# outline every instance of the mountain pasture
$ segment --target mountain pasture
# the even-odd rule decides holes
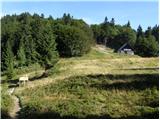
[[[15,93],[20,99],[21,105],[21,110],[19,114],[19,118],[158,118],[159,95],[158,76],[158,58],[155,57],[151,58],[142,58],[138,56],[122,55],[124,54],[113,53],[111,49],[105,50],[105,53],[100,50],[98,45],[94,48],[92,48],[90,52],[82,57],[66,58],[61,58],[54,68],[57,70],[50,71],[52,75],[48,77],[42,77],[38,79],[34,79],[25,86],[21,87],[17,87]]]

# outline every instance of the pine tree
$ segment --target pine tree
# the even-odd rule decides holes
[[[14,56],[12,52],[11,43],[10,45],[9,39],[6,44],[6,49],[4,53],[4,65],[6,70],[6,74],[8,79],[12,79],[14,76],[14,57],[13,59]]]
[[[152,35],[152,28],[150,27],[149,26],[145,32],[145,36],[148,37],[151,35]]]
[[[140,36],[144,35],[143,31],[141,26],[139,25],[137,29],[137,38]]]
[[[67,14],[67,16],[65,12],[62,18],[63,21],[65,25],[70,24],[71,23],[71,19],[72,19],[70,15],[71,14]]]
[[[146,56],[150,56],[148,57],[154,56],[158,56],[159,48],[158,47],[158,43],[153,35],[151,35],[147,37],[147,43],[148,41],[147,47],[148,45],[148,50],[146,54]]]
[[[113,25],[114,26],[115,25],[115,21],[113,17],[110,22],[112,26]]]
[[[26,59],[26,64],[29,65],[33,63],[37,62],[37,58],[38,54],[36,50],[36,45],[34,41],[34,40],[30,34],[28,37],[27,35],[27,40],[25,44],[25,49],[26,57],[27,61]]]
[[[104,22],[105,24],[108,23],[108,19],[106,15]]]
[[[24,49],[24,46],[23,39],[20,40],[19,49],[17,53],[17,57],[19,62],[19,66],[21,67],[25,65],[26,61],[26,57]]]
[[[147,37],[143,36],[139,36],[136,43],[135,47],[136,51],[136,55],[137,54],[141,56],[151,57],[152,56],[158,56],[159,49],[158,48],[158,42],[156,41],[154,36],[151,35]]]
[[[157,42],[159,42],[159,27],[160,26],[156,25],[152,28],[152,35],[155,37]]]
[[[44,18],[44,14],[41,14],[41,18]]]
[[[127,26],[127,27],[131,28],[130,21],[128,21]]]
[[[49,14],[48,20],[52,21],[53,19],[54,18],[50,15]]]
[[[53,67],[56,62],[57,62],[58,58],[58,52],[56,50],[56,46],[55,37],[50,26],[49,22],[45,22],[45,21],[41,24],[40,29],[41,29],[40,33],[42,34],[42,38],[39,41],[37,51],[38,49],[39,58],[40,60],[39,61],[40,63],[45,69],[46,70],[51,67]]]

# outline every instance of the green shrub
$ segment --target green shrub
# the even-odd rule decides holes
[[[10,118],[9,112],[13,106],[13,101],[11,97],[7,92],[7,86],[4,86],[0,89],[2,89],[1,92],[1,118],[4,118],[2,119],[6,118]]]

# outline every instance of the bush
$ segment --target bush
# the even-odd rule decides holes
[[[4,118],[2,119],[6,118],[10,118],[9,112],[13,105],[13,101],[10,95],[8,95],[6,91],[7,91],[7,86],[3,86],[1,92],[1,118]]]
[[[58,43],[57,48],[59,52],[60,56],[70,57],[73,56],[80,56],[86,53],[90,50],[91,46],[91,40],[89,36],[83,31],[80,29],[76,27],[64,25],[57,25],[55,31],[56,36],[57,34],[56,42]]]

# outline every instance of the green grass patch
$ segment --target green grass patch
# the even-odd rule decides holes
[[[124,54],[114,53],[112,49],[107,49],[106,47],[106,50],[102,51],[98,49],[93,48],[89,51],[90,52],[80,57],[65,58],[63,59],[72,60],[79,60],[84,59],[82,60],[95,59],[107,59],[122,58],[141,58],[137,55],[132,55]]]
[[[7,89],[7,85],[1,85],[1,118],[5,119],[4,118],[6,119],[7,117],[9,120],[10,116],[9,113],[11,109],[14,105],[12,97],[8,94]]]
[[[125,75],[115,75],[109,74],[104,75],[101,74],[97,75],[92,75],[73,77],[60,81],[55,84],[50,84],[42,87],[38,87],[30,89],[26,89],[18,94],[21,98],[22,104],[21,118],[158,118],[158,108],[159,104],[158,89],[158,74],[145,74],[137,75],[139,74]]]

